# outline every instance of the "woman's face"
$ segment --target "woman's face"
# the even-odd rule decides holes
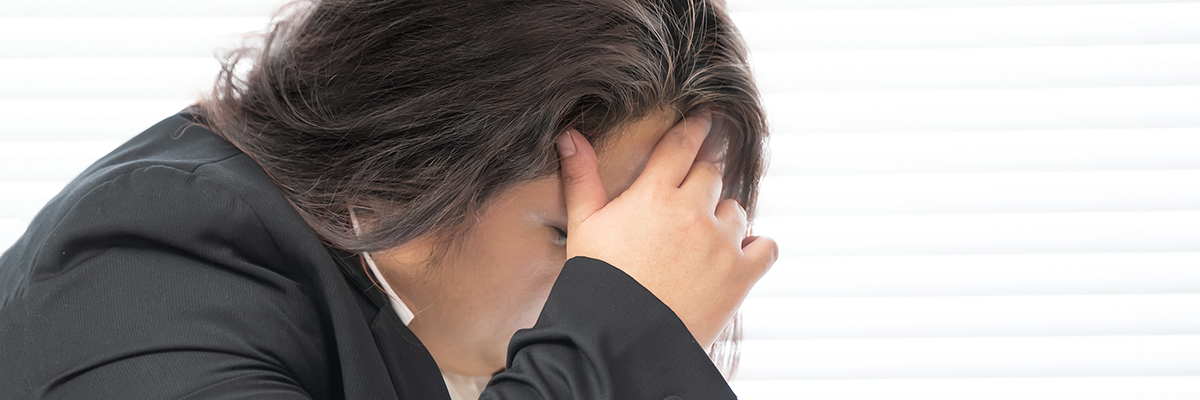
[[[533,326],[565,261],[566,207],[560,179],[554,176],[517,184],[496,195],[485,204],[479,217],[457,248],[437,265],[428,265],[425,261],[433,248],[431,239],[421,239],[372,255],[388,282],[416,316],[408,326],[424,343],[443,371],[472,376],[489,375],[504,368],[508,341],[517,330]],[[630,186],[640,173],[657,141],[680,117],[675,111],[663,111],[627,125],[598,151],[602,181],[610,200]]]

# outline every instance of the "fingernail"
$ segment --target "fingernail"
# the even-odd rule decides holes
[[[576,149],[571,136],[570,130],[562,132],[556,140],[556,147],[561,157],[569,157],[576,153]]]

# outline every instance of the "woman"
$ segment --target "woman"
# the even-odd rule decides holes
[[[3,398],[448,398],[733,398],[733,394],[705,354],[749,289],[777,257],[772,240],[747,236],[747,206],[754,203],[765,127],[741,42],[720,5],[703,1],[597,0],[551,1],[393,1],[331,0],[295,6],[271,28],[261,51],[242,49],[229,58],[212,96],[151,128],[90,167],[49,203],[0,262],[0,385]],[[486,387],[472,387],[471,377],[491,378]],[[248,74],[239,75],[239,61],[251,61]]]

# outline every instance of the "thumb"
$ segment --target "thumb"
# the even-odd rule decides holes
[[[565,131],[556,139],[556,144],[560,157],[560,167],[568,218],[568,230],[578,225],[607,204],[607,196],[602,185],[598,170],[598,159],[590,143],[579,132],[572,128]]]
[[[769,237],[749,236],[743,240],[743,253],[749,264],[747,272],[753,276],[755,281],[761,278],[779,258],[779,251],[777,243]]]

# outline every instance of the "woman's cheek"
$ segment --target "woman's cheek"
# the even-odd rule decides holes
[[[536,322],[546,302],[550,292],[561,270],[563,261],[557,260],[558,256],[544,261],[533,267],[539,272],[535,275],[531,277],[533,280],[532,284],[528,286],[528,295],[524,306],[524,310],[518,318],[519,322],[518,329],[531,328]]]

